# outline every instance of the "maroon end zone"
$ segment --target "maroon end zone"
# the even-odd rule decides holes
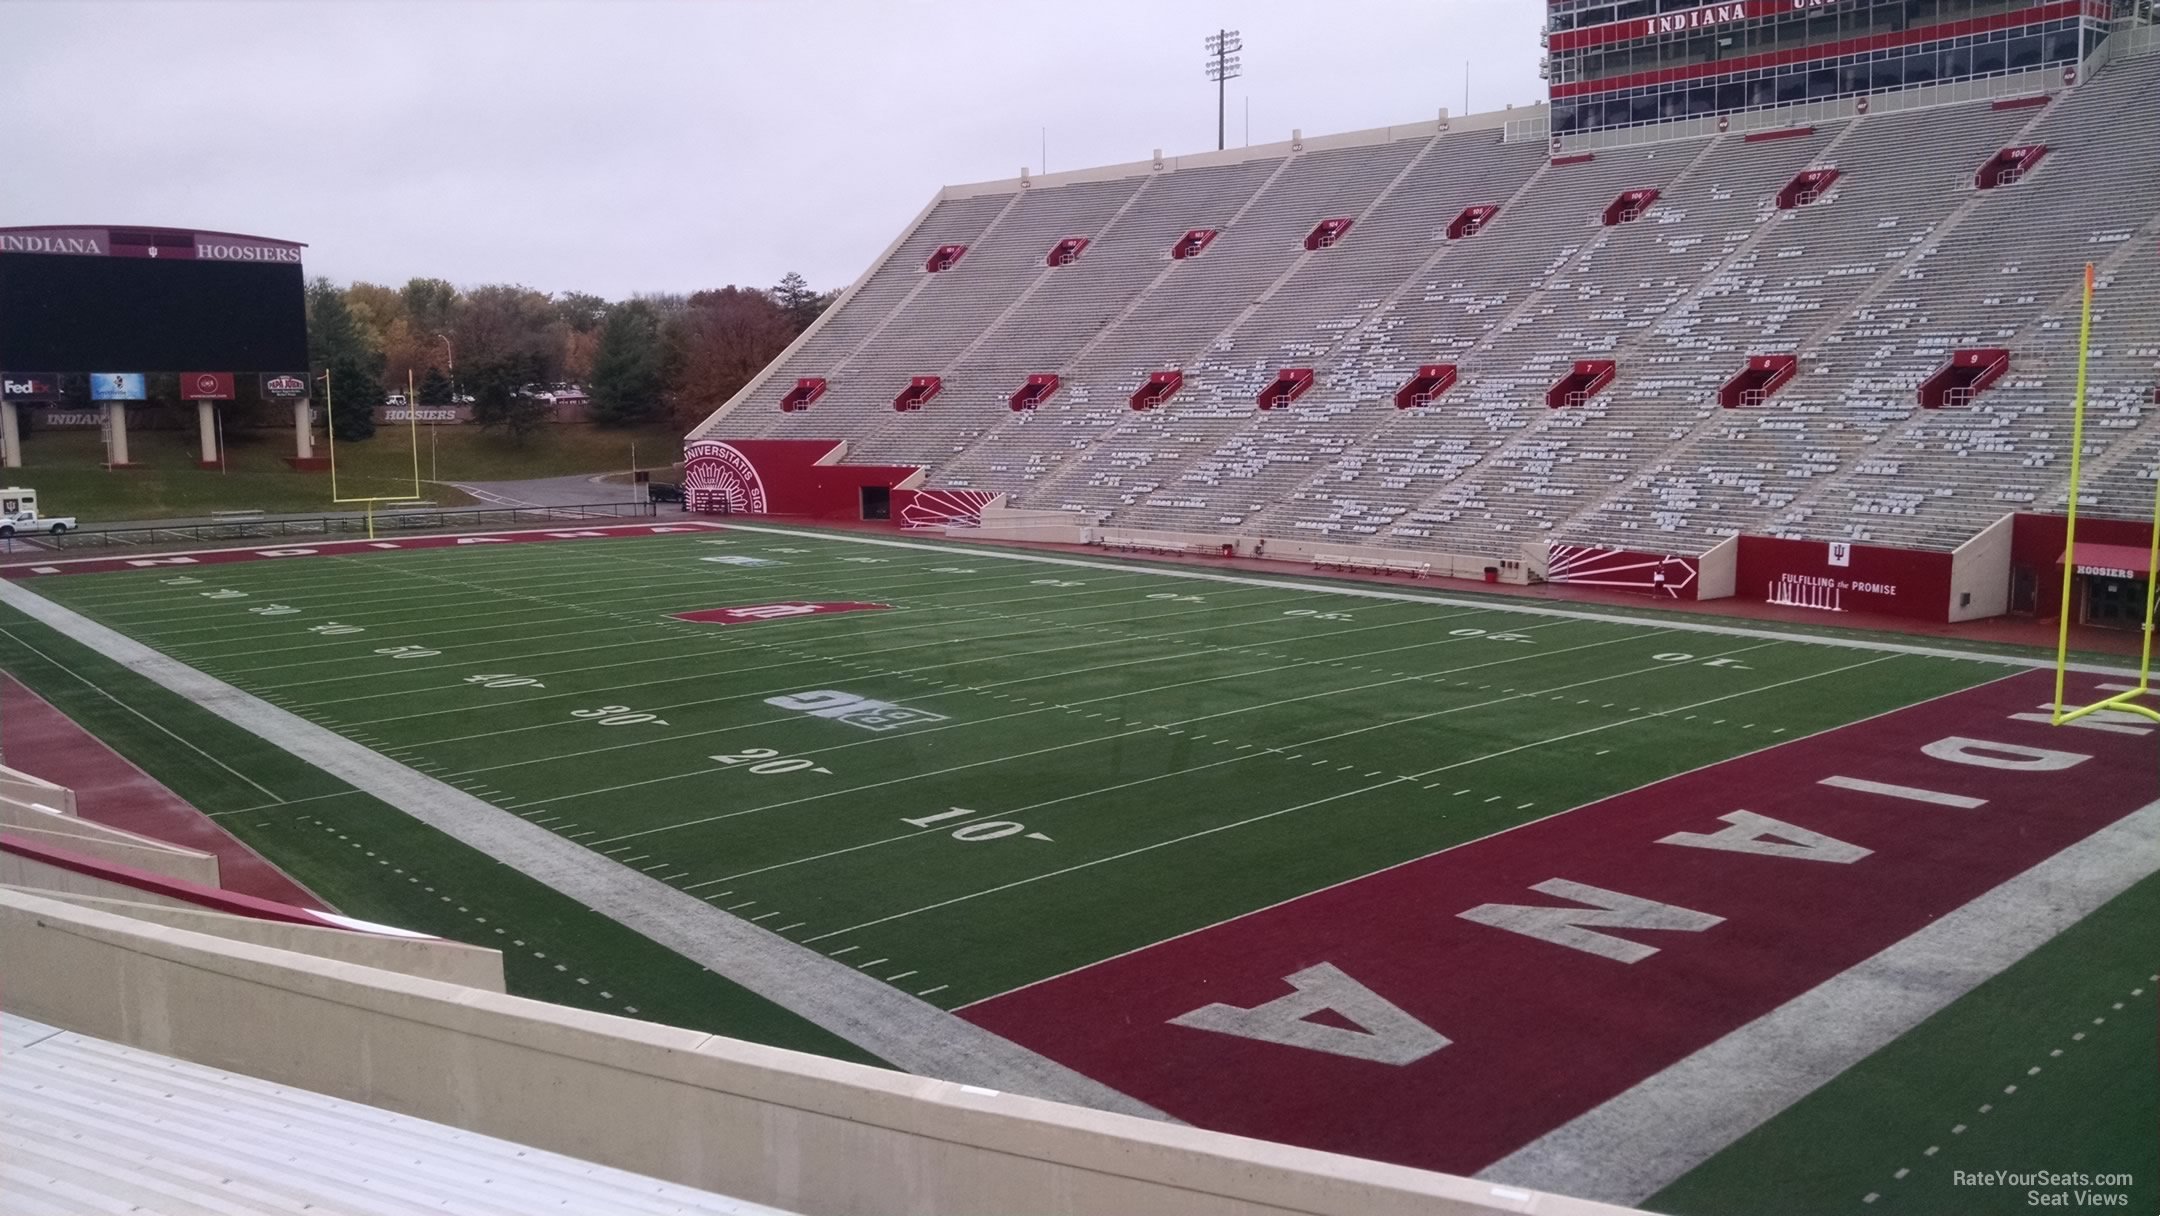
[[[726,530],[723,525],[700,522],[672,524],[609,525],[590,528],[543,529],[493,533],[421,536],[392,540],[346,540],[304,544],[243,547],[126,557],[71,558],[0,565],[0,578],[21,579],[44,576],[221,564],[318,556],[352,556],[376,552],[691,533]]]
[[[813,602],[791,601],[785,602],[745,605],[671,614],[674,619],[700,623],[737,624],[836,613],[888,610],[891,605],[863,602]]]
[[[1205,1127],[1468,1175],[1842,972],[2160,795],[2150,726],[2109,719],[2082,729],[2046,725],[2052,673],[2033,671],[1647,786],[972,1005],[963,1016],[1180,1118]],[[2100,698],[2095,677],[2074,678],[2078,704]]]

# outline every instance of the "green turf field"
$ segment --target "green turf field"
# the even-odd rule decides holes
[[[737,531],[714,536],[434,551],[47,579],[37,590],[216,675],[801,943],[890,960],[879,973],[948,1008],[1689,768],[2001,675],[1996,665],[1461,607],[1346,599],[1329,591],[1241,587],[1135,571],[1063,568],[956,550],[943,553]],[[768,699],[829,689],[942,716],[882,732],[775,706]],[[669,613],[779,600],[879,601],[892,610],[723,626],[673,621]]]
[[[25,585],[165,652],[671,885],[949,1009],[1651,781],[2002,676],[2002,663],[1824,645],[1806,635],[1738,638],[1609,614],[1533,615],[1502,599],[1440,603],[1353,597],[1326,583],[1249,586],[1108,561],[1054,565],[980,550],[741,527],[702,535],[445,549],[46,578]],[[2024,1015],[2075,979],[2097,1000],[2152,963],[2133,929],[2160,889],[2148,882],[2084,926],[2105,966],[2065,937],[1687,1176],[1650,1206],[1691,1215],[1764,1210],[1776,1197],[1806,1196],[1797,1210],[1995,1211],[1905,1156],[1955,1102],[1959,1060],[1990,1086],[2056,1029]],[[320,775],[282,774],[266,799],[205,770],[200,789],[165,779],[349,911],[484,941],[471,927],[343,868],[355,840],[443,874],[473,874],[597,973],[635,937],[545,902],[553,894]],[[641,1015],[708,1027],[738,1018],[754,1037],[843,1054],[814,1030],[697,970],[653,966]],[[7,667],[154,752],[171,747],[68,682],[71,669],[118,688],[141,679],[9,614]],[[2031,1085],[2030,1115],[1994,1121],[2048,1168],[2064,1168],[2086,1123],[2047,1116],[2047,1094]],[[669,614],[786,601],[861,601],[889,608],[724,625],[676,621]],[[152,717],[181,724],[221,757],[267,752],[203,711],[150,688]],[[2151,986],[2123,1017],[2148,1031],[2066,1063],[2104,1071],[2151,1060]],[[2150,1128],[2150,1073],[2107,1098]],[[527,964],[535,994],[563,1000],[567,979]],[[718,991],[734,1005],[695,1022],[678,1013]],[[842,694],[887,703],[869,730]],[[1914,1205],[1866,1208],[1869,1191]],[[1856,1126],[1879,1151],[1854,1152]]]

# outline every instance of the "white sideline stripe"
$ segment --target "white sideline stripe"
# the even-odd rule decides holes
[[[0,580],[0,601],[293,755],[744,987],[906,1071],[945,1080],[974,1083],[1095,1108],[1165,1120],[1163,1113],[898,989],[732,915],[613,860],[207,675],[7,580]]]
[[[1843,776],[1832,776],[1818,780],[1820,785],[1860,792],[1877,794],[1911,801],[1962,809],[1974,809],[1985,805],[1986,799],[1952,794],[1896,784]]]
[[[254,789],[270,800],[269,806],[284,806],[289,802],[191,741],[182,737],[166,726],[16,635],[10,629],[0,628],[0,634],[83,685]],[[25,682],[22,686],[36,696],[36,692]],[[119,757],[122,763],[136,767],[124,757]]]
[[[2160,802],[2154,802],[2041,862],[1887,948],[1486,1168],[1477,1177],[1633,1207],[2069,928],[2139,881],[2160,871]]]
[[[1292,590],[1323,587],[1334,594],[1348,597],[1451,606],[1586,621],[1627,624],[1692,633],[1774,640],[2053,670],[2054,658],[1988,653],[1903,643],[1701,623],[1685,617],[1649,618],[1621,613],[1600,613],[1332,584],[1320,584],[1195,571],[1180,571],[1108,561],[1057,557],[962,545],[935,545],[793,529],[735,524],[733,530],[879,546],[992,556],[1008,560],[1100,570],[1142,572],[1160,577]],[[2136,677],[2135,669],[2101,664],[2069,663],[2067,669],[2084,673]]]

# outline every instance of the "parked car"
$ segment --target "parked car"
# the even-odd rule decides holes
[[[647,485],[648,500],[655,503],[682,503],[684,499],[682,485],[675,483],[652,482]]]
[[[405,407],[408,403],[405,394],[392,393],[385,396],[384,405],[391,407]]]

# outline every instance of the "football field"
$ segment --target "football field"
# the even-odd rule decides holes
[[[193,559],[19,584],[192,666],[677,890],[1198,1123],[1466,1173],[1491,1165],[1900,942],[2155,800],[2149,738],[2016,721],[2044,698],[2046,676],[2023,663],[1896,644],[1475,597],[750,526],[688,525],[639,538],[568,532],[552,539]],[[1597,1064],[1539,1094],[1519,1085],[1573,1027]],[[1949,734],[2000,761],[1949,779],[1921,768]],[[1437,1061],[1459,1068],[1460,1109],[1433,1095],[1430,1076],[1391,1097],[1387,1085]],[[2060,817],[1990,826],[1985,807],[2027,795]],[[237,827],[306,811],[284,800],[216,812]],[[1948,824],[1970,833],[1905,858],[1897,847]],[[1393,1104],[1386,1128],[1340,1102]],[[1578,914],[1558,928],[1535,917],[1553,903]],[[1664,1005],[1689,1012],[1635,1034]]]

